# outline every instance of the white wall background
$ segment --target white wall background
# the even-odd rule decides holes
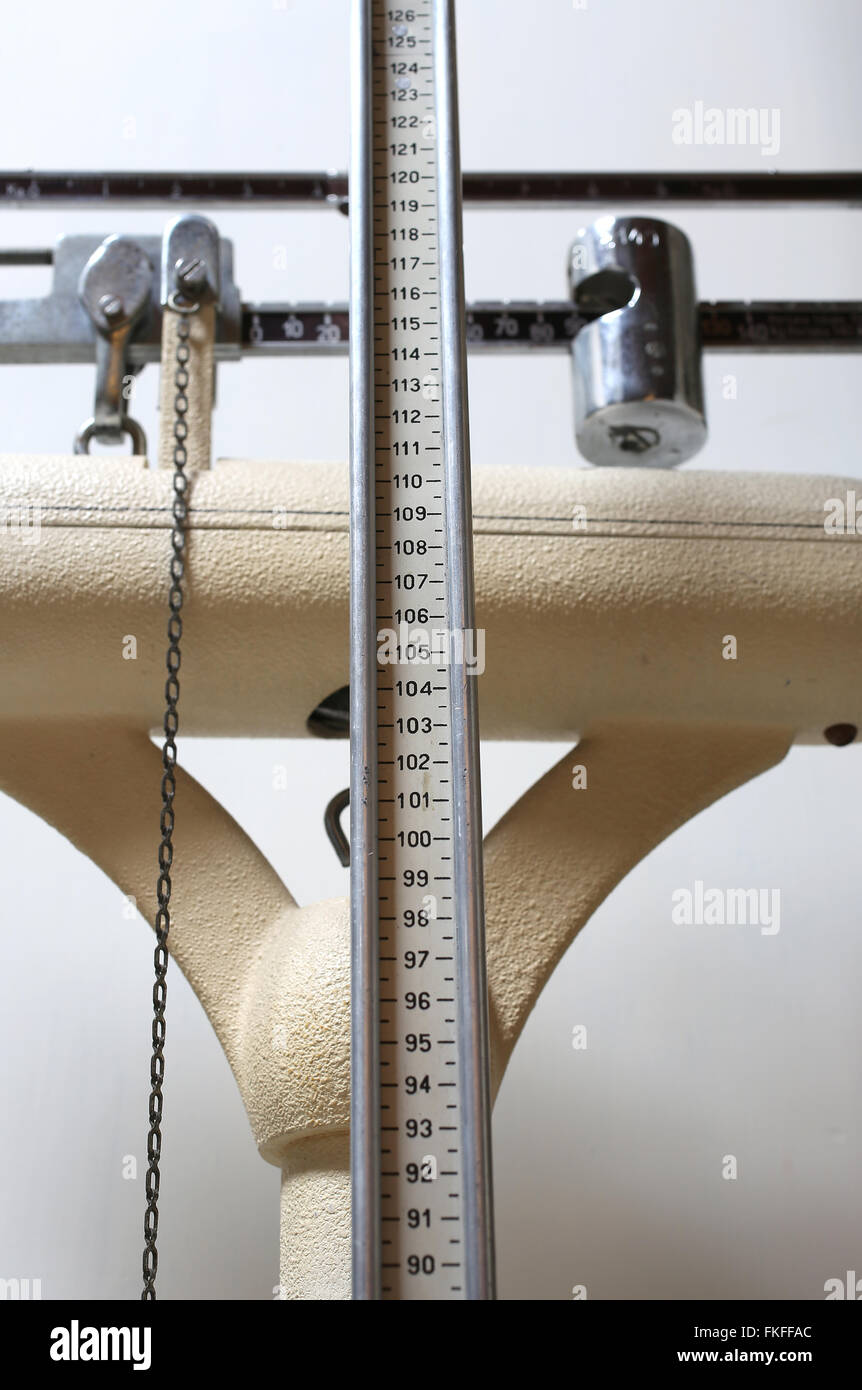
[[[620,885],[577,940],[545,992],[514,1055],[494,1116],[501,1296],[564,1300],[580,1282],[593,1298],[822,1298],[824,1280],[862,1266],[860,1158],[859,886],[862,750],[796,749],[783,765],[683,827]],[[3,1006],[0,1010],[0,1277],[40,1277],[45,1298],[138,1296],[144,1179],[123,1180],[123,1155],[144,1155],[152,945],[144,923],[124,920],[119,891],[53,831],[11,802],[1,801]],[[862,109],[856,60],[862,48],[862,9],[852,0],[559,0],[458,0],[464,168],[762,169],[759,149],[673,145],[671,111],[695,103],[780,109],[780,170],[861,167]],[[347,159],[347,0],[152,0],[145,8],[88,0],[74,8],[54,1],[9,12],[0,100],[4,168],[343,169]],[[171,987],[159,1279],[162,1298],[269,1298],[277,1281],[278,1172],[258,1159],[233,1079],[204,1015],[176,969]],[[859,474],[859,358],[739,358],[705,363],[712,439],[693,467]],[[181,759],[253,835],[301,902],[346,892],[346,879],[323,835],[322,808],[348,777],[343,745],[182,742]],[[858,212],[684,212],[670,214],[694,240],[701,297],[860,297]],[[215,444],[220,456],[337,459],[346,456],[346,361],[228,365],[221,370]],[[520,358],[470,363],[474,466],[500,462],[575,465],[567,362]],[[346,297],[347,225],[337,214],[235,212],[216,219],[233,241],[244,299]],[[466,220],[467,296],[554,297],[563,293],[565,253],[581,214],[471,213]],[[0,373],[0,451],[63,452],[91,407],[92,373],[87,367],[3,367]],[[673,927],[669,895],[698,877],[712,884],[781,887],[782,930],[773,938],[748,929]],[[0,216],[0,246],[47,245],[63,231],[157,231],[161,214],[24,211]],[[483,764],[488,825],[564,750],[554,746],[489,746]],[[3,296],[39,292],[47,272],[0,271]],[[146,369],[135,408],[155,438],[156,374]],[[287,762],[292,791],[272,792],[272,765]],[[589,1050],[571,1050],[573,1024],[588,1025]],[[739,1180],[721,1180],[721,1157],[738,1155]],[[723,400],[719,376],[734,371],[739,397]]]

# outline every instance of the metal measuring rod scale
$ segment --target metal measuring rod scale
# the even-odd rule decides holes
[[[352,1121],[353,1297],[359,1299],[488,1299],[494,1296],[487,990],[485,974],[476,686],[465,660],[464,637],[474,628],[464,301],[453,5],[443,0],[403,8],[357,0],[353,12],[351,447],[351,609]],[[448,636],[444,652],[432,652],[432,633]]]

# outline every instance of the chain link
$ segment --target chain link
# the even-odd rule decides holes
[[[172,879],[175,779],[177,748],[180,654],[187,519],[187,425],[191,316],[198,307],[183,309],[179,309],[175,358],[173,488],[168,635],[162,763],[160,828],[162,837],[158,852],[157,909],[155,917],[156,943],[154,954],[155,981],[153,991],[152,1055],[150,1069],[149,1129],[147,1146],[146,1207],[144,1222],[143,1282],[142,1301],[154,1301],[158,1256],[157,1246],[164,1073],[165,1013],[167,994],[168,943]]]

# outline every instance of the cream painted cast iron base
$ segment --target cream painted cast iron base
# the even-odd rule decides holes
[[[491,831],[484,844],[494,1087],[529,1013],[562,953],[608,892],[653,846],[706,805],[778,762],[794,740],[820,741],[829,724],[862,724],[862,555],[856,536],[825,533],[824,503],[862,485],[840,478],[605,469],[478,468],[473,475],[477,621],[486,632],[486,670],[478,687],[484,738],[566,740],[578,744]],[[31,507],[30,531],[5,535],[0,576],[0,785],[91,857],[150,916],[160,755],[148,737],[161,721],[170,476],[143,461],[0,456],[0,495]],[[281,1282],[290,1299],[349,1297],[349,998],[348,907],[343,899],[300,908],[252,842],[203,788],[180,773],[171,949],[208,1014],[236,1077],[261,1154],[282,1169]],[[301,737],[312,709],[348,679],[348,529],[346,469],[339,465],[226,462],[192,477],[181,731],[200,735]],[[572,787],[574,762],[587,768],[587,790]],[[127,637],[137,640],[137,660],[122,657]],[[724,659],[729,635],[736,640],[736,660]]]

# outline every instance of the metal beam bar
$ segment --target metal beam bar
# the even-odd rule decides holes
[[[463,202],[471,208],[557,208],[596,205],[730,206],[735,205],[773,207],[806,205],[862,207],[862,173],[857,171],[821,172],[708,173],[690,172],[479,172],[463,174]],[[215,173],[175,171],[105,172],[24,170],[0,172],[0,204],[31,208],[103,206],[110,204],[246,209],[258,210],[266,207],[329,208],[346,211],[348,176],[341,172],[235,172]]]
[[[705,350],[797,353],[862,353],[862,302],[814,302],[702,302],[699,307],[701,344]],[[230,317],[227,338],[224,317],[218,325],[215,355],[218,362],[241,357],[345,355],[350,345],[350,312],[347,304],[280,304],[242,304],[240,326]],[[57,300],[48,295],[40,300],[0,301],[0,363],[64,363],[93,362],[95,354],[95,336],[75,297]],[[472,352],[568,352],[575,333],[589,320],[569,301],[501,301],[466,306],[467,347]],[[134,368],[159,359],[160,316],[154,312],[129,343],[127,360]]]

